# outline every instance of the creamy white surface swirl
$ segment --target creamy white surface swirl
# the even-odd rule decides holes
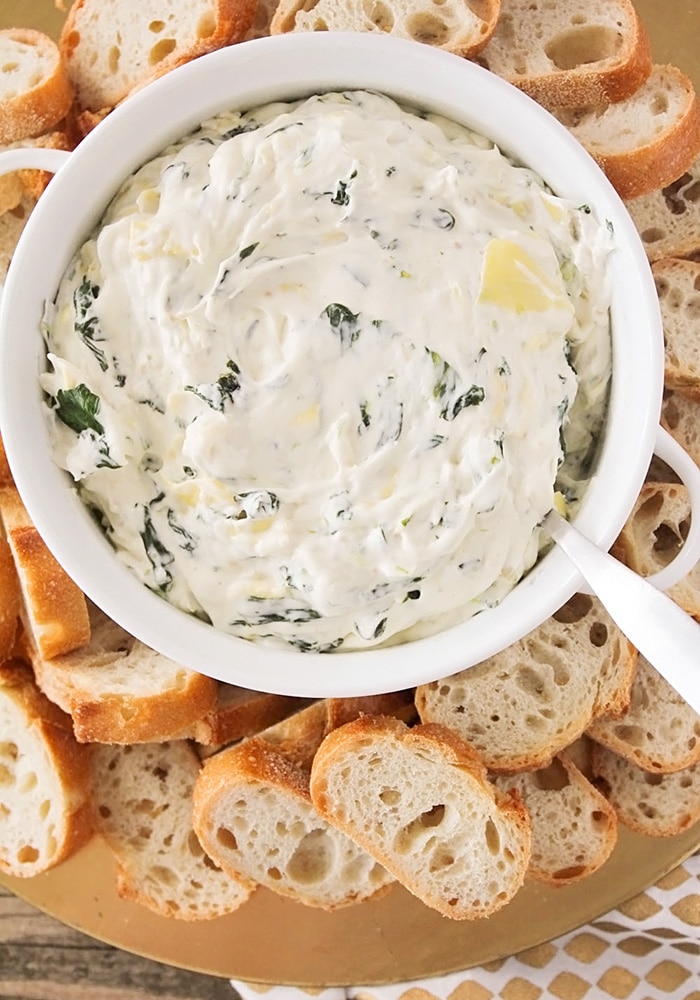
[[[553,197],[531,171],[513,164],[486,140],[439,118],[417,116],[380,95],[354,91],[217,117],[132,176],[77,255],[45,317],[50,371],[42,377],[57,460],[73,477],[85,502],[95,508],[117,553],[144,583],[180,607],[244,637],[314,649],[347,649],[420,635],[497,603],[535,562],[541,543],[538,526],[560,487],[575,503],[603,417],[611,361],[605,262],[611,235],[586,209]],[[569,456],[560,474],[563,439]]]

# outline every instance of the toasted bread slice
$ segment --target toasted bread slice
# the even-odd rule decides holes
[[[656,482],[645,482],[629,516],[611,549],[612,554],[635,572],[642,576],[649,576],[664,569],[679,551],[687,534],[691,516],[691,506],[687,487],[678,483]],[[696,565],[682,580],[667,590],[668,595],[689,614],[700,619],[700,563]]]
[[[700,262],[673,258],[667,258],[653,264],[652,269],[661,307],[665,344],[665,388],[679,391],[700,403],[700,338],[697,333],[700,320]]]
[[[258,0],[195,0],[185,5],[169,0],[142,0],[137,4],[125,4],[119,0],[77,0],[70,9],[59,39],[59,46],[70,80],[74,86],[77,108],[94,112],[115,106],[136,89],[174,68],[205,53],[243,39],[254,18]]]
[[[572,761],[567,752],[556,756],[548,767],[511,776],[496,776],[495,783],[502,791],[517,790],[530,816],[532,827],[532,850],[528,870],[529,876],[551,885],[564,885],[579,881],[600,868],[609,857],[617,841],[617,819],[615,810]]]
[[[548,109],[608,104],[626,98],[641,86],[651,71],[651,50],[646,30],[631,0],[564,0],[555,4],[544,0],[502,0],[500,16],[493,36],[477,59],[482,65],[508,80]]]
[[[0,287],[4,284],[13,254],[22,231],[37,201],[24,193],[20,203],[14,208],[0,215]],[[4,485],[1,478],[0,485]]]
[[[700,151],[700,108],[692,82],[689,77],[674,65],[654,65],[648,78],[633,94],[619,102],[602,106],[587,106],[560,110],[556,115],[600,165],[622,198],[629,199],[648,194],[672,182],[691,166]]]
[[[591,738],[651,773],[667,773],[683,769],[700,762],[700,715],[692,709],[646,659],[640,654],[629,707],[621,717],[601,716],[593,722],[588,731]]]
[[[18,630],[21,601],[20,587],[11,551],[6,538],[0,530],[0,665],[11,656],[14,646]]]
[[[17,140],[36,136],[53,128],[65,117],[72,103],[73,92],[56,43],[42,32],[23,28],[0,29],[0,143],[10,143]]]
[[[117,886],[119,894],[164,916],[189,921],[212,919],[234,911],[247,901],[255,886],[246,880],[235,879],[221,871],[205,854],[192,828],[192,793],[201,765],[192,747],[185,741],[124,747],[95,747],[93,766],[95,818],[96,828],[110,846],[117,860]]]
[[[39,692],[27,667],[17,661],[7,661],[0,668],[0,871],[16,877],[32,877],[53,867],[73,854],[91,838],[93,832],[90,797],[90,749],[77,744],[72,733],[70,719]]]
[[[355,0],[280,0],[271,20],[270,33],[277,34],[295,31],[326,31],[331,30],[385,33],[435,46],[465,57],[473,57],[485,46],[496,28],[502,0],[486,0],[476,3],[465,0],[444,0],[439,5],[429,0],[375,0],[370,4]]]
[[[640,235],[648,258],[653,262],[666,257],[687,257],[700,250],[700,156],[695,158],[692,164],[672,182],[648,194],[625,200],[626,207]]]
[[[651,773],[639,767],[631,761],[602,746],[594,744],[592,754],[592,770],[595,783],[613,806],[621,823],[640,834],[661,837],[674,836],[688,829],[700,819],[700,763],[668,774]]]
[[[217,691],[216,703],[206,714],[197,720],[191,732],[191,738],[203,747],[217,748],[255,734],[277,723],[308,704],[308,699],[258,692],[220,682]]]
[[[688,453],[693,460],[700,466],[700,403],[678,391],[668,389],[664,394],[661,413],[661,424]]]
[[[325,735],[336,724],[379,707],[403,711],[409,699],[381,696],[363,699],[319,701],[258,735],[211,757],[205,764],[194,793],[194,825],[201,842],[215,862],[235,876],[247,877],[277,893],[306,905],[332,911],[363,901],[384,891],[394,880],[385,869],[348,837],[319,817],[310,799],[309,779],[313,758]]]
[[[39,686],[45,694],[71,716],[76,737],[80,742],[122,744],[164,742],[190,730],[215,707],[218,687],[217,682],[180,665],[138,641],[96,608],[90,607],[91,638],[83,647],[61,656],[47,658],[30,649],[29,654]]]
[[[0,490],[0,514],[15,564],[22,594],[21,618],[32,643],[42,657],[52,658],[82,647],[90,638],[90,627],[86,599],[81,591],[65,572],[48,549],[31,521],[16,489],[11,486],[2,486]]]
[[[487,779],[486,769],[475,751],[455,734],[441,726],[420,725],[410,728],[393,717],[363,716],[332,731],[321,744],[313,762],[310,787],[313,803],[321,816],[348,835],[426,905],[453,919],[468,920],[489,916],[508,902],[524,882],[531,850],[530,819],[522,803],[515,794],[502,795]]]
[[[439,723],[452,729],[475,748],[491,771],[498,773],[530,770],[547,766],[555,756],[586,730],[593,718],[604,712],[621,713],[628,703],[637,654],[597,600],[586,595],[576,595],[551,618],[522,639],[487,660],[447,678],[419,686],[416,692],[416,703],[422,722]]]

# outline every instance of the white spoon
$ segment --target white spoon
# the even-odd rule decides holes
[[[598,547],[555,511],[550,511],[543,521],[544,528],[577,568],[625,636],[696,712],[700,713],[700,625],[664,593]]]

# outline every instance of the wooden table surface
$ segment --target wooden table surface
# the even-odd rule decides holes
[[[124,952],[95,940],[38,911],[0,886],[0,999],[5,1000],[237,1000],[237,995],[227,980],[181,970]]]

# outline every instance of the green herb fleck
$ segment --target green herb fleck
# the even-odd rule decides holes
[[[360,313],[355,314],[343,304],[333,303],[327,306],[323,313],[328,319],[332,328],[339,337],[342,351],[346,349],[359,338],[360,330],[358,320]]]
[[[255,250],[258,246],[260,242],[256,242],[249,245],[243,249],[239,253],[239,259],[243,260],[250,256]]]
[[[91,392],[85,384],[81,383],[72,389],[59,389],[56,396],[57,401],[56,414],[62,422],[78,434],[89,429],[99,435],[104,434],[104,427],[96,416],[100,407],[100,400],[98,396]]]
[[[227,402],[233,402],[235,394],[241,387],[240,378],[240,368],[234,361],[229,359],[226,366],[228,370],[218,378],[215,382],[210,384],[188,385],[184,387],[185,391],[191,392],[208,404],[212,409],[223,412]]]
[[[100,291],[99,286],[91,281],[86,275],[73,292],[73,303],[76,316],[74,322],[75,331],[95,357],[102,371],[106,371],[108,367],[107,359],[104,351],[97,346],[99,329],[97,317],[88,315]]]

